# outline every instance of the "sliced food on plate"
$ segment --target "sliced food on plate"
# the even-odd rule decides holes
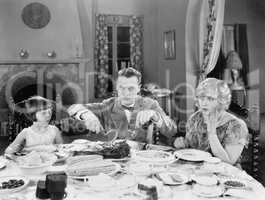
[[[195,149],[181,149],[183,150],[178,150],[174,152],[175,157],[183,160],[199,162],[200,161],[204,161],[205,159],[209,159],[209,157],[212,157],[210,153],[203,151]]]
[[[245,181],[243,181],[236,179],[226,179],[228,180],[223,180],[223,184],[225,187],[226,188],[234,188],[239,189],[247,187],[247,183],[246,185]]]
[[[30,180],[23,176],[3,176],[5,177],[0,177],[0,194],[3,193],[10,193],[19,191],[26,187]]]

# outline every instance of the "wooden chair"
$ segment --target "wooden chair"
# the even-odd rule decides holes
[[[248,149],[244,150],[242,158],[242,167],[255,178],[258,179],[259,177],[259,140],[260,132],[259,121],[260,123],[259,109],[256,105],[248,109],[240,106],[239,105],[232,102],[230,106],[229,111],[230,111],[237,116],[245,121],[248,127],[250,138]],[[250,170],[248,167],[250,163]]]

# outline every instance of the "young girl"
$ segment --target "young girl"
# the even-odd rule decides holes
[[[13,142],[9,145],[5,151],[5,154],[12,154],[17,152],[21,150],[30,151],[46,151],[44,152],[50,151],[50,152],[55,150],[53,144],[57,144],[62,143],[61,133],[57,127],[49,124],[52,116],[52,105],[51,101],[40,96],[35,96],[30,98],[25,101],[25,106],[26,116],[34,123],[29,127],[23,129],[17,136]]]

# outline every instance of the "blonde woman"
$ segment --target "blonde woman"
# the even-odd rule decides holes
[[[199,84],[196,90],[196,104],[198,108],[198,111],[191,115],[187,122],[185,138],[180,137],[175,140],[174,145],[177,148],[194,148],[210,152],[215,156],[221,159],[223,161],[235,165],[239,164],[241,155],[244,148],[248,143],[248,130],[245,122],[232,114],[226,111],[228,109],[231,99],[231,95],[229,87],[224,81],[213,78],[208,78]]]

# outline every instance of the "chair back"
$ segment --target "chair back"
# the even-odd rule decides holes
[[[248,148],[243,151],[242,158],[242,167],[255,178],[259,178],[259,145],[260,125],[260,115],[259,108],[257,105],[253,105],[252,107],[248,109],[240,106],[232,102],[230,106],[229,111],[245,121],[248,127],[249,132],[250,136],[249,144]]]

